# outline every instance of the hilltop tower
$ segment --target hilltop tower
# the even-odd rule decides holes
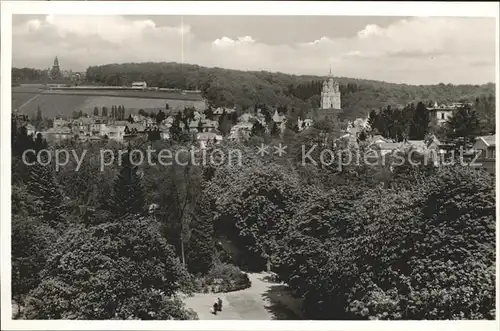
[[[321,95],[321,102],[320,109],[341,109],[341,95],[338,82],[334,81],[332,74],[331,67],[330,67],[329,78],[323,82],[323,85]]]
[[[62,76],[60,68],[59,63],[57,56],[56,56],[54,60],[54,62],[52,68],[50,72],[50,77],[53,79],[61,79],[62,77]]]

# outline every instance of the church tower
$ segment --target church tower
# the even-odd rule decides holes
[[[331,70],[331,65],[330,67],[329,78],[323,82],[323,85],[321,95],[321,106],[320,104],[321,109],[341,109],[341,95],[338,82],[334,81]]]
[[[56,56],[54,60],[54,62],[51,70],[50,75],[52,79],[60,79],[62,76],[60,68],[59,63],[57,56]]]

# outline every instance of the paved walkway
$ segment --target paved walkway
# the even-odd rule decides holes
[[[184,298],[187,307],[196,311],[200,320],[216,319],[225,320],[233,320],[237,319],[250,320],[300,319],[301,304],[301,300],[293,298],[290,295],[284,284],[270,282],[265,278],[270,275],[266,273],[249,273],[248,275],[252,283],[251,287],[243,290],[226,293],[197,293],[192,297]],[[223,300],[223,310],[215,315],[211,312],[212,304],[218,296]]]

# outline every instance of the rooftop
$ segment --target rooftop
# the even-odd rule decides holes
[[[487,136],[481,136],[476,139],[482,139],[488,147],[489,146],[496,146],[496,135],[491,135]]]

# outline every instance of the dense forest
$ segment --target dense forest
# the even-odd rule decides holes
[[[203,67],[195,65],[172,63],[126,63],[91,67],[87,68],[87,81],[113,85],[127,85],[136,80],[144,80],[151,86],[188,89],[200,89],[213,106],[238,106],[244,109],[252,107],[256,104],[264,104],[273,106],[282,105],[308,110],[319,106],[322,81],[327,77],[309,76],[301,76],[263,71],[244,71]],[[341,86],[342,98],[342,107],[345,113],[354,117],[366,116],[370,110],[390,105],[394,107],[420,101],[452,102],[461,99],[474,100],[477,96],[494,94],[494,84],[479,85],[456,85],[446,84],[416,86],[342,77],[335,77]]]
[[[242,109],[252,108],[257,104],[265,104],[271,106],[285,106],[306,111],[319,106],[322,81],[327,77],[296,75],[263,71],[244,71],[203,67],[196,65],[173,63],[149,63],[129,63],[92,66],[87,69],[87,83],[109,85],[129,85],[134,81],[146,81],[149,86],[185,89],[199,89],[212,106],[235,106]],[[388,106],[403,107],[410,103],[424,102],[425,104],[436,101],[440,103],[453,102],[463,99],[473,101],[477,97],[495,94],[493,83],[482,85],[459,85],[445,84],[416,86],[342,77],[334,77],[340,84],[342,95],[342,107],[348,119],[366,116],[370,110]],[[39,78],[41,72],[33,69],[12,69],[13,82],[32,78],[34,80]]]
[[[338,130],[334,123],[319,122],[301,133],[286,129],[282,137],[256,134],[244,142],[223,141],[216,149],[226,155],[237,149],[243,156],[240,163],[202,163],[202,153],[180,153],[181,161],[164,164],[154,152],[152,161],[136,166],[126,159],[133,154],[125,152],[121,165],[106,158],[107,166],[101,168],[99,158],[103,149],[117,155],[127,147],[110,140],[92,144],[69,140],[47,145],[40,136],[30,137],[23,128],[12,131],[12,269],[13,299],[24,308],[14,318],[31,319],[194,319],[197,315],[182,304],[179,292],[193,291],[200,292],[214,279],[222,279],[230,291],[251,286],[242,271],[262,271],[268,267],[304,302],[303,317],[307,319],[495,319],[495,188],[492,176],[458,164],[437,167],[427,164],[396,164],[390,160],[375,164],[344,162],[339,168],[337,159],[333,164],[301,162],[300,147],[318,146],[311,157],[319,162],[323,151],[357,153],[364,157],[368,146],[361,141],[358,148],[332,141]],[[54,166],[26,165],[21,160],[26,149],[73,150],[78,156],[86,152],[81,165],[73,158],[58,171]],[[194,144],[190,138],[173,135],[170,141],[156,141],[155,150],[188,151]],[[259,156],[254,149],[263,142],[275,145],[283,143],[289,147],[284,158],[273,154]],[[148,142],[139,140],[129,147],[145,153]],[[419,124],[411,118],[409,131],[419,135]],[[470,111],[463,109],[464,118]]]

